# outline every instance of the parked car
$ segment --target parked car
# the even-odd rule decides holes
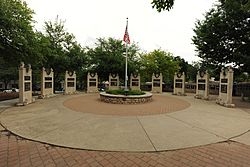
[[[19,89],[15,88],[12,88],[12,92],[19,92]]]
[[[19,89],[15,88],[11,88],[13,89],[7,89],[2,91],[5,93],[10,93],[15,92],[19,92]]]
[[[2,92],[6,93],[12,93],[13,92],[12,89],[7,89]]]

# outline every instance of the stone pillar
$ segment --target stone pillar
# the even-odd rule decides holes
[[[72,94],[76,93],[76,74],[74,70],[74,72],[70,71],[66,71],[65,75],[64,90],[64,94]]]
[[[133,90],[140,90],[140,75],[138,74],[131,74],[130,79],[130,89]]]
[[[117,74],[109,74],[109,90],[115,90],[119,89],[119,75]]]
[[[185,74],[184,72],[182,73],[175,73],[174,78],[174,93],[172,94],[176,95],[180,95],[182,96],[186,95],[185,92]]]
[[[198,71],[197,75],[196,84],[196,93],[195,98],[200,99],[208,100],[209,98],[209,75],[207,71],[203,72],[205,71]]]
[[[50,97],[54,95],[54,73],[52,68],[48,69],[45,69],[43,66],[42,70],[41,83],[41,94],[40,98],[46,98]]]
[[[98,91],[98,77],[97,73],[89,73],[88,71],[87,80],[87,93],[97,93]]]
[[[16,105],[26,105],[32,103],[34,101],[32,97],[32,72],[31,65],[24,65],[24,63],[22,62],[19,68],[19,103]]]
[[[222,68],[221,72],[220,73],[220,83],[219,92],[219,96],[215,102],[226,107],[233,107],[236,105],[232,104],[232,100],[233,82],[233,73],[234,73],[231,67],[229,67],[226,69]]]
[[[162,93],[162,73],[159,74],[159,73],[154,74],[153,72],[152,79],[152,91],[150,92],[155,93]]]

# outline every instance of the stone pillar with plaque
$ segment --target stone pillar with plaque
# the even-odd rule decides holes
[[[174,78],[174,90],[173,94],[176,95],[184,96],[186,95],[185,92],[185,75],[184,71],[183,73],[177,72],[179,73],[175,73]]]
[[[118,90],[119,88],[119,75],[117,74],[109,74],[109,90]]]
[[[133,73],[132,75],[131,73],[130,80],[130,89],[133,90],[140,90],[140,75],[138,74]]]
[[[232,68],[230,67],[226,68],[222,68],[221,72],[220,73],[220,83],[219,92],[219,96],[216,100],[216,104],[217,103],[223,106],[228,107],[233,107],[236,105],[232,104],[232,100],[233,82],[233,75],[234,73]]]
[[[196,81],[196,93],[195,98],[199,99],[208,100],[209,98],[209,75],[207,71],[198,71]]]
[[[155,93],[162,93],[162,84],[163,80],[162,73],[153,73],[152,78],[152,91],[150,92]]]
[[[64,88],[64,94],[72,94],[76,93],[76,75],[75,71],[66,71],[65,75]]]
[[[19,68],[19,103],[17,103],[17,105],[22,106],[22,105],[26,105],[32,103],[34,100],[32,96],[32,72],[31,65],[26,65],[22,62]]]
[[[97,73],[88,73],[87,78],[87,93],[97,93],[98,91],[98,77]]]
[[[47,69],[43,67],[42,69],[41,84],[41,96],[38,97],[41,98],[46,98],[50,97],[54,95],[54,73],[52,68],[47,68]]]

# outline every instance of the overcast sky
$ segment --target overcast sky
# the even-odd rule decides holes
[[[194,46],[191,39],[194,34],[193,30],[196,19],[203,19],[205,12],[209,10],[216,1],[217,0],[175,0],[174,8],[169,12],[166,11],[159,13],[151,7],[150,0],[69,0],[26,0],[30,8],[35,11],[34,20],[38,22],[35,24],[36,30],[43,31],[44,21],[54,21],[57,15],[61,19],[66,21],[65,26],[67,31],[74,34],[83,47],[86,46],[94,46],[96,38],[105,37],[112,37],[118,39],[122,39],[124,34],[126,23],[126,19],[128,16],[129,23],[128,30],[131,42],[137,43],[142,50],[149,52],[159,48],[172,53],[176,56],[179,56],[190,62],[199,60],[196,55]]]

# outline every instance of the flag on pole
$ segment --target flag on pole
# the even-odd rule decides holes
[[[130,40],[128,32],[128,23],[127,23],[124,36],[123,39],[124,42],[128,44],[130,44]]]

